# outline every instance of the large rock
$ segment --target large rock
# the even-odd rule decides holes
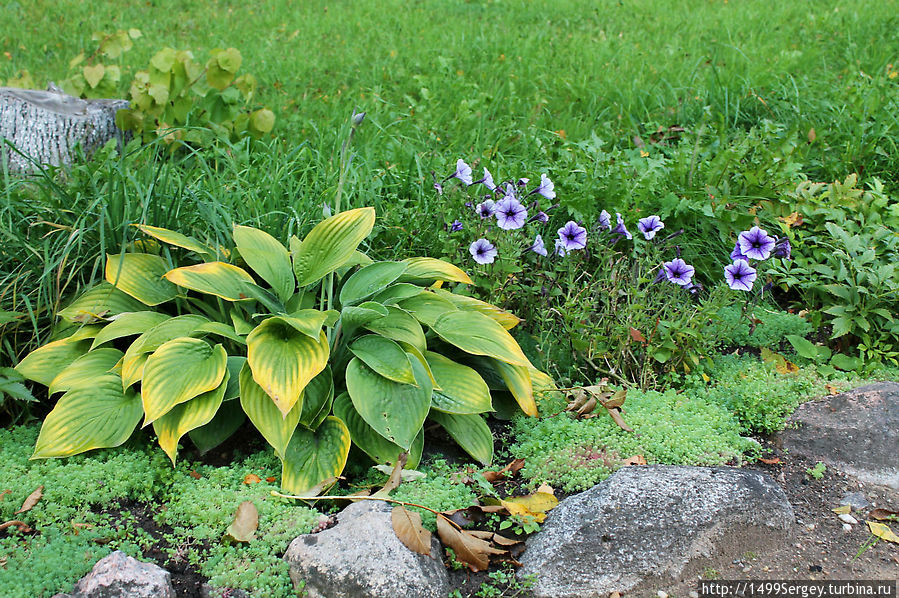
[[[752,550],[762,550],[784,541],[794,520],[793,511],[783,490],[768,476],[762,473],[737,469],[671,466],[626,467],[586,492],[567,498],[549,514],[540,532],[528,540],[518,577],[536,575],[535,597],[560,598],[608,597],[613,591],[641,596],[648,588],[665,585],[691,576],[709,566],[719,566]]]
[[[305,589],[309,598],[445,598],[450,591],[447,573],[440,557],[441,553],[439,541],[432,537],[431,556],[420,555],[410,550],[400,542],[393,530],[390,513],[392,507],[380,501],[361,501],[350,505],[337,515],[338,525],[317,533],[300,536],[292,541],[284,557],[290,565],[290,575],[297,590]]]
[[[115,551],[97,562],[91,571],[77,583],[71,594],[58,594],[52,598],[176,598],[169,573],[156,565],[139,561],[120,551]]]
[[[878,383],[801,405],[793,415],[787,428],[782,434],[783,446],[790,454],[803,456],[813,461],[820,461],[864,481],[899,489],[899,383]]]

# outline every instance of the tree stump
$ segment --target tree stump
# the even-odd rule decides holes
[[[11,172],[22,173],[34,172],[40,166],[59,166],[72,164],[78,146],[87,158],[97,149],[114,137],[124,141],[124,133],[115,126],[115,115],[118,110],[130,106],[127,100],[107,99],[83,100],[66,94],[51,84],[47,91],[0,87],[0,170],[5,162]],[[7,141],[16,148],[18,152],[9,147]]]

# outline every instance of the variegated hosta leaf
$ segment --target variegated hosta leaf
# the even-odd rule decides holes
[[[527,367],[530,363],[513,337],[498,323],[486,315],[473,311],[457,311],[445,314],[439,318],[431,329],[443,340],[471,354],[489,356],[511,364]]]
[[[375,212],[372,207],[349,210],[326,219],[314,227],[302,242],[292,245],[291,250],[294,269],[300,288],[311,285],[343,265],[353,257],[357,247],[371,232],[375,219]]]
[[[344,422],[334,416],[328,416],[314,432],[299,426],[295,431],[282,460],[282,488],[286,493],[303,494],[333,478],[335,482],[344,469],[351,444],[350,434]]]
[[[354,305],[366,299],[383,290],[397,279],[406,269],[407,265],[401,262],[384,261],[372,264],[362,268],[350,276],[344,284],[340,291],[339,298],[341,305]]]
[[[229,438],[233,433],[239,429],[246,419],[245,413],[238,401],[224,401],[212,420],[206,424],[189,432],[189,437],[202,455],[215,448]],[[233,380],[238,379],[235,374]],[[233,382],[229,378],[229,385]]]
[[[99,319],[128,312],[142,311],[146,306],[138,300],[123,292],[106,282],[102,282],[84,293],[57,314],[68,323],[91,323]]]
[[[311,379],[324,369],[328,362],[330,351],[326,336],[322,331],[317,341],[286,324],[279,318],[271,318],[262,322],[247,338],[248,362],[255,380],[272,399],[282,414],[286,414],[301,398],[301,393]]]
[[[153,421],[153,427],[158,439],[158,443],[174,465],[177,457],[178,443],[185,434],[210,422],[222,404],[223,398],[227,385],[229,375],[226,369],[224,379],[218,387],[177,405],[160,417]]]
[[[404,260],[408,267],[403,276],[403,280],[419,283],[429,287],[434,281],[457,282],[468,284],[472,284],[470,277],[462,270],[454,265],[439,259],[424,257],[416,257]]]
[[[150,329],[135,339],[126,351],[123,360],[121,373],[124,386],[126,388],[141,380],[148,355],[165,343],[176,338],[188,336],[199,326],[209,322],[208,318],[192,314],[188,314],[168,319]]]
[[[388,315],[374,320],[365,325],[365,328],[382,336],[401,342],[409,343],[422,351],[426,350],[427,341],[420,324],[412,315],[394,306],[387,306]]]
[[[399,344],[394,341],[379,335],[372,334],[362,336],[353,341],[349,348],[352,353],[377,373],[392,381],[404,384],[416,384],[409,357]]]
[[[160,257],[155,255],[142,253],[126,253],[124,254],[107,254],[105,277],[109,283],[148,306],[154,306],[173,299],[177,296],[177,288],[163,277],[168,269],[165,261]]]
[[[107,342],[128,336],[141,334],[167,320],[171,319],[171,316],[162,313],[149,311],[139,311],[135,312],[124,313],[114,317],[96,336],[91,347],[93,349]]]
[[[87,352],[91,344],[91,339],[74,340],[70,337],[49,343],[31,352],[15,367],[16,371],[25,378],[49,386],[58,375],[73,362]]]
[[[450,414],[432,410],[429,417],[441,425],[447,432],[466,452],[483,465],[488,465],[492,460],[494,447],[492,432],[483,417],[479,415]]]
[[[288,316],[276,316],[279,320],[289,325],[298,331],[314,339],[318,339],[323,326],[330,320],[331,314],[337,312],[326,312],[315,309],[304,309],[293,313]]]
[[[139,230],[148,235],[168,244],[187,249],[205,256],[212,256],[216,252],[193,237],[188,236],[178,232],[163,228],[145,225],[136,225]]]
[[[93,449],[119,446],[127,440],[139,422],[142,412],[140,397],[131,390],[123,391],[121,380],[117,374],[108,373],[96,378],[92,385],[76,387],[64,394],[44,420],[32,459],[70,456]]]
[[[306,427],[314,430],[319,426],[326,416],[330,414],[334,395],[334,388],[332,372],[330,367],[326,367],[323,371],[314,377],[305,388],[303,392],[302,409],[299,422]]]
[[[178,286],[206,294],[213,295],[229,301],[236,301],[248,298],[246,285],[255,283],[253,279],[245,270],[226,262],[216,261],[173,269],[164,273],[165,278]]]
[[[211,346],[203,340],[181,337],[169,341],[158,348],[148,359],[144,368],[141,389],[141,394],[145,415],[144,425],[149,424],[167,413],[177,405],[218,387],[224,378],[227,370],[227,354],[221,345]]]
[[[449,292],[442,289],[435,289],[434,291],[437,295],[450,301],[456,305],[461,310],[476,311],[486,315],[501,325],[504,329],[509,330],[519,324],[521,320],[517,316],[486,302],[470,297]]]
[[[491,363],[495,370],[499,373],[506,385],[525,414],[534,417],[539,415],[533,393],[531,378],[528,367],[513,365],[492,358]]]
[[[75,360],[55,377],[49,386],[48,394],[67,391],[77,386],[93,384],[95,379],[109,372],[124,355],[122,351],[114,348],[101,348],[86,353]]]
[[[411,360],[417,386],[397,383],[382,377],[366,365],[358,358],[353,357],[346,370],[346,382],[348,393],[357,412],[375,431],[404,449],[409,449],[415,437],[421,429],[430,407],[432,386],[423,366],[415,359]]]
[[[209,322],[200,325],[191,332],[191,336],[199,338],[211,334],[226,338],[243,345],[246,345],[246,340],[243,336],[238,335],[233,326],[220,322]]]
[[[379,464],[394,464],[400,454],[404,449],[386,439],[367,424],[353,407],[351,399],[347,393],[343,393],[334,400],[333,413],[344,422],[349,430],[353,443],[369,456],[374,461]],[[414,469],[420,462],[424,440],[424,433],[423,428],[415,438],[409,451],[406,465],[406,469]]]
[[[289,441],[299,422],[302,407],[300,402],[296,403],[285,416],[277,407],[272,400],[254,380],[249,365],[245,365],[240,373],[240,404],[252,423],[272,447],[279,456],[283,456]]]
[[[439,317],[440,317],[450,312],[457,311],[457,307],[449,301],[439,296],[432,292],[426,291],[414,297],[397,302],[398,307],[408,312],[420,322],[431,328]]]
[[[432,352],[425,352],[425,357],[440,388],[433,391],[432,396],[432,408],[443,412],[461,414],[474,414],[492,411],[492,405],[490,391],[487,385],[476,370],[453,361],[440,354]]]
[[[266,282],[271,286],[282,302],[286,302],[293,294],[295,286],[295,280],[289,253],[285,247],[273,237],[264,231],[251,227],[235,225],[233,229],[233,237],[237,248],[241,256],[252,269]]]

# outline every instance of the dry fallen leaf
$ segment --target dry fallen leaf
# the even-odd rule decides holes
[[[73,531],[76,536],[79,535],[80,529],[92,529],[95,527],[94,524],[86,523],[78,523],[72,520],[71,524]]]
[[[886,509],[882,508],[875,508],[867,515],[871,518],[881,521],[890,519],[894,517],[899,517],[899,512]]]
[[[496,471],[487,471],[482,474],[487,481],[491,483],[504,479],[507,475],[510,477],[515,475],[525,464],[525,459],[515,459],[504,467],[503,469]]]
[[[259,483],[263,480],[257,475],[252,473],[246,475],[243,480],[243,483],[248,485],[253,484]]]
[[[641,465],[646,465],[648,464],[646,460],[643,455],[635,455],[627,459],[622,462],[622,466]]]
[[[404,451],[399,454],[392,472],[388,480],[382,488],[372,496],[387,496],[402,483],[402,472],[408,458],[408,451]]]
[[[190,476],[195,479],[200,479],[202,478],[201,474],[200,474],[194,470],[191,470],[189,473]]]
[[[22,505],[20,509],[14,512],[13,514],[17,514],[26,512],[31,510],[38,502],[41,498],[45,486],[41,485],[30,494],[25,500]]]
[[[810,128],[807,135],[808,141],[809,143],[813,143],[815,141],[816,137],[816,132],[814,128]]]
[[[273,476],[269,476],[271,477],[267,477],[266,480],[269,483],[274,483],[276,480],[277,479]]]
[[[781,461],[779,457],[774,457],[772,458],[759,458],[758,460],[763,463],[769,465],[776,465],[781,463]]]
[[[886,541],[899,544],[899,537],[886,525],[878,522],[866,521],[867,524],[872,534],[877,537]]]
[[[458,529],[442,514],[437,514],[437,532],[444,545],[453,549],[458,560],[466,565],[474,572],[486,570],[489,566],[489,555],[505,555],[509,552],[491,547],[490,543],[463,530]]]
[[[24,533],[28,533],[34,530],[22,521],[18,520],[12,520],[0,524],[0,532],[10,527],[15,526],[19,527],[20,531]]]
[[[842,505],[830,510],[834,513],[838,515],[847,514],[851,514],[851,505]]]
[[[766,348],[761,348],[761,357],[764,362],[769,363],[774,363],[776,371],[781,374],[793,374],[799,372],[799,367],[788,360],[783,356]]]
[[[554,495],[554,489],[549,485],[545,483],[543,483],[538,487],[537,492],[539,493],[543,493],[547,494]]]
[[[238,507],[233,521],[226,531],[225,540],[230,541],[244,543],[251,541],[254,537],[255,533],[258,528],[258,511],[255,505],[250,501],[243,501]]]
[[[391,519],[393,528],[399,540],[408,548],[413,551],[426,556],[430,555],[432,534],[422,526],[420,513],[411,511],[400,505],[394,507],[391,513]]]
[[[11,494],[11,490],[5,490],[1,492],[0,493],[0,500],[2,500],[5,495],[10,494]]]
[[[634,430],[628,426],[621,416],[621,412],[620,408],[612,408],[608,410],[609,414],[618,426],[622,429],[628,432],[634,432]]]
[[[647,341],[643,334],[638,330],[632,327],[629,328],[629,333],[631,337],[634,341],[639,342],[645,345]]]

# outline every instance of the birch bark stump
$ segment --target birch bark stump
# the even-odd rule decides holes
[[[40,165],[70,165],[74,159],[76,146],[80,146],[85,155],[89,157],[94,151],[116,136],[122,139],[123,134],[115,125],[116,111],[129,105],[126,100],[103,99],[95,100],[82,100],[53,89],[46,91],[0,87],[0,169],[5,161],[11,172],[28,173],[36,170],[34,163],[12,150],[3,140],[8,140],[21,152],[29,156]]]

